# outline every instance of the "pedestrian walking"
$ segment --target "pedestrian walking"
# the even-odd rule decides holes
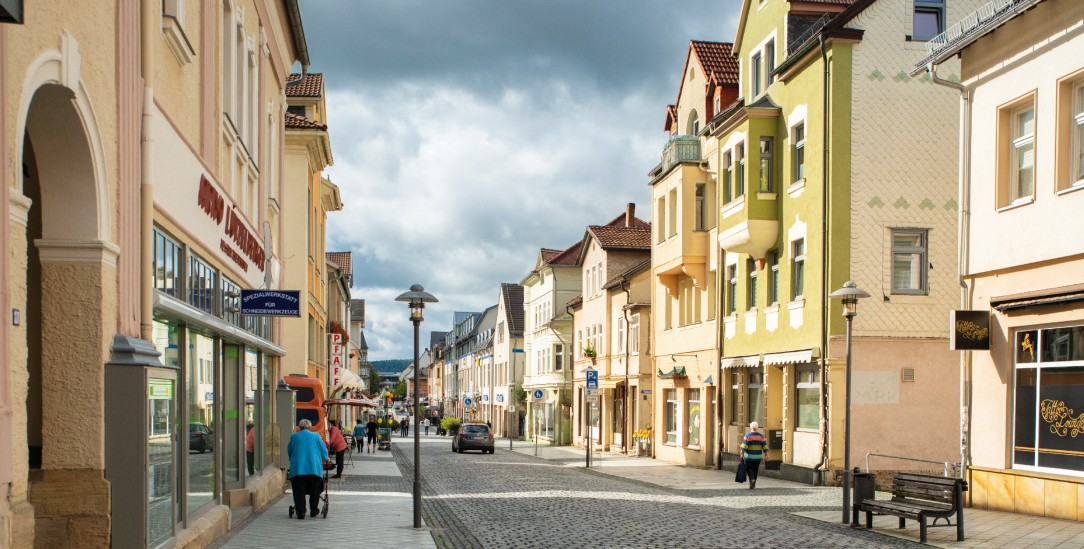
[[[424,427],[425,429],[424,434],[428,436],[429,432],[429,429],[432,422],[432,418],[427,418],[424,420]]]
[[[312,424],[308,419],[302,419],[298,425],[300,430],[292,434],[288,446],[288,454],[290,462],[289,478],[293,494],[295,511],[299,520],[305,518],[306,500],[307,495],[312,518],[320,513],[319,503],[321,494],[324,488],[322,475],[324,462],[328,460],[327,448],[319,435],[311,430]]]
[[[250,422],[247,425],[247,430],[245,446],[246,450],[246,460],[248,475],[251,476],[255,474],[254,465],[254,449],[255,444],[254,437],[254,424]]]
[[[365,428],[366,430],[366,438],[368,446],[368,452],[372,453],[377,444],[378,426],[374,416],[370,416]]]
[[[361,418],[356,418],[356,424],[353,430],[353,435],[356,451],[362,453],[365,448],[365,437],[366,433],[365,426]]]
[[[758,431],[759,427],[758,422],[751,422],[749,428],[749,432],[745,434],[742,440],[741,447],[742,456],[746,464],[746,468],[749,484],[749,489],[754,489],[756,484],[759,468],[762,461],[767,459],[768,446],[765,437]]]
[[[344,456],[347,448],[347,444],[338,426],[337,420],[328,420],[330,425],[329,430],[329,437],[328,446],[331,453],[334,453],[336,462],[336,474],[331,478],[341,478],[344,467]]]
[[[409,428],[410,422],[409,417],[404,418],[401,424],[401,435],[405,437],[409,435]]]

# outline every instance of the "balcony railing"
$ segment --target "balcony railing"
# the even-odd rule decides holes
[[[674,165],[684,162],[701,162],[701,154],[700,141],[698,137],[691,135],[676,135],[668,141],[663,151],[661,161],[661,169],[659,173],[664,173],[670,170]]]

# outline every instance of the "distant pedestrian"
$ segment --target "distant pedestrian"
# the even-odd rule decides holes
[[[409,435],[409,418],[404,418],[401,424],[401,435],[405,437]]]
[[[424,420],[424,427],[425,429],[424,434],[428,436],[429,432],[429,429],[432,422],[432,418],[427,418]]]
[[[338,427],[336,420],[329,420],[330,425],[328,446],[330,451],[335,454],[336,466],[336,474],[331,478],[341,478],[344,467],[344,455],[347,448],[347,444],[341,432]]]
[[[741,447],[742,456],[745,461],[749,483],[749,489],[754,489],[756,484],[759,468],[762,460],[767,459],[768,446],[765,437],[758,431],[759,427],[758,422],[752,422],[749,427],[750,431],[746,433],[742,440]]]
[[[366,430],[366,438],[368,446],[368,452],[372,453],[377,444],[378,425],[374,416],[370,416],[365,428]]]
[[[364,451],[365,445],[365,426],[361,418],[358,418],[352,434],[355,442],[355,449],[360,453]]]
[[[312,426],[310,420],[302,419],[299,423],[300,430],[292,434],[287,449],[290,462],[289,477],[294,499],[294,509],[298,519],[305,519],[307,494],[312,517],[318,516],[320,510],[319,506],[320,496],[324,488],[322,475],[324,462],[328,460],[327,448],[319,434],[310,430]]]
[[[254,452],[255,448],[254,433],[254,424],[250,422],[247,425],[246,444],[245,442],[246,450],[246,459],[248,475],[251,476],[255,474],[254,465]]]

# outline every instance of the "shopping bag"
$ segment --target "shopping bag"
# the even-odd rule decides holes
[[[735,482],[742,483],[746,482],[747,478],[746,462],[742,459],[739,463],[736,474],[735,478]]]

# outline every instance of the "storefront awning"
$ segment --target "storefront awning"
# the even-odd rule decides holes
[[[817,355],[812,348],[807,350],[765,354],[763,358],[765,365],[778,365],[808,363],[811,362]]]
[[[760,362],[760,355],[750,355],[752,356],[734,357],[726,357],[721,360],[721,364],[722,368],[746,368],[759,366]]]
[[[991,298],[990,303],[991,307],[1001,312],[1045,306],[1055,306],[1084,301],[1084,284],[1077,284],[1068,286]]]
[[[169,317],[186,322],[211,331],[233,341],[257,348],[269,355],[281,357],[286,355],[286,351],[277,345],[261,338],[219,318],[204,312],[176,299],[156,291],[154,295],[154,309]]]
[[[662,379],[681,378],[687,378],[686,370],[685,367],[675,367],[668,372],[664,372],[660,369],[658,372],[658,377]]]

